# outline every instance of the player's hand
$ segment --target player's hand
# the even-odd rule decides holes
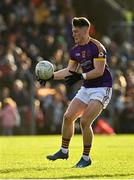
[[[39,83],[41,86],[45,86],[45,85],[47,81],[45,80],[40,79],[36,78]]]
[[[65,77],[65,83],[67,86],[71,86],[80,80],[84,79],[83,78],[82,74],[80,73],[79,73],[72,71],[69,70],[69,72],[72,74]]]
[[[37,77],[36,78],[38,82],[39,82],[41,86],[45,86],[47,81],[48,81],[54,78],[54,74],[52,77],[46,80],[41,79]]]

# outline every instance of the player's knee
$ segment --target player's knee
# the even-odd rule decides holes
[[[82,129],[87,128],[89,128],[91,126],[92,122],[93,121],[89,119],[91,118],[84,116],[83,116],[80,121],[80,124]]]
[[[82,129],[85,129],[87,127],[87,123],[83,120],[81,120],[80,123]]]
[[[64,115],[64,123],[72,123],[73,122],[73,118],[71,114],[66,112]]]

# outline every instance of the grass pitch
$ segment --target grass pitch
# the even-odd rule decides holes
[[[45,179],[50,179],[54,178],[61,179],[77,179],[81,178],[96,179],[104,178],[109,179],[134,179],[134,135],[100,136],[95,136],[93,146],[91,153],[91,157],[93,162],[92,166],[82,169],[78,169],[72,168],[80,158],[82,151],[82,137],[79,135],[75,135],[72,140],[70,146],[70,156],[68,160],[58,160],[53,162],[46,160],[46,155],[56,152],[59,148],[61,143],[61,136],[36,136],[4,137],[0,137],[0,178],[21,178],[38,179],[36,178]]]

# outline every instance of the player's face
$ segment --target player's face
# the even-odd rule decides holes
[[[85,28],[81,27],[73,27],[72,29],[74,40],[76,44],[80,44],[83,43],[83,39],[84,39],[86,35],[86,31]]]

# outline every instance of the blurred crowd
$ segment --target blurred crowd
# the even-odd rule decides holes
[[[60,133],[63,114],[70,101],[74,96],[80,84],[68,89],[65,86],[63,81],[48,81],[45,87],[41,87],[35,78],[34,69],[37,62],[43,59],[50,60],[54,65],[56,70],[66,67],[69,57],[69,50],[73,45],[71,26],[71,19],[76,15],[72,5],[72,0],[5,0],[0,1],[0,135],[27,134],[31,134]],[[134,133],[134,48],[133,42],[128,42],[127,40],[120,44],[107,36],[101,36],[100,40],[106,48],[108,53],[108,63],[111,69],[112,75],[114,80],[112,101],[101,117],[103,119],[113,128],[116,133]],[[76,130],[79,130],[79,125],[76,123]]]

